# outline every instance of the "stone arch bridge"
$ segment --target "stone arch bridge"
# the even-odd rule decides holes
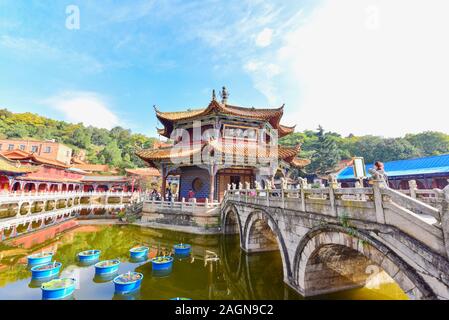
[[[381,272],[390,280],[394,280],[411,299],[449,299],[449,212],[448,208],[449,190],[430,191],[419,200],[403,193],[386,187],[379,181],[373,181],[373,188],[339,188],[333,187],[317,189],[303,188],[292,190],[228,190],[221,206],[221,227],[224,234],[240,234],[240,246],[246,253],[274,250],[279,250],[282,260],[284,282],[304,296],[310,296],[334,292],[362,286],[373,280],[375,275]]]

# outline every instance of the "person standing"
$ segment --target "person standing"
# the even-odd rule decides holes
[[[387,186],[389,185],[388,182],[388,177],[386,173],[384,168],[384,164],[382,162],[378,161],[377,160],[374,164],[374,168],[378,173],[382,175],[383,179],[384,179]]]
[[[192,201],[195,197],[195,194],[193,190],[191,188],[188,193],[188,201]]]

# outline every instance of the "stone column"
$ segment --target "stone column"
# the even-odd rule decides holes
[[[447,185],[443,190],[442,210],[441,211],[441,223],[443,234],[443,236],[446,252],[447,257],[449,258],[449,185]]]
[[[370,172],[373,178],[373,191],[374,201],[376,213],[377,222],[380,223],[384,224],[385,222],[385,215],[384,215],[382,195],[381,189],[386,187],[386,182],[382,175],[377,171],[375,169],[371,169]]]
[[[331,213],[333,216],[337,216],[337,212],[335,199],[334,188],[335,190],[338,186],[337,180],[335,176],[336,175],[330,175],[329,178],[329,198],[331,209]]]
[[[209,169],[209,180],[210,184],[209,197],[209,202],[213,203],[214,199],[215,187],[215,181],[214,166],[211,166]]]
[[[410,180],[408,181],[410,192],[410,197],[413,197],[411,198],[416,199],[416,194],[417,184],[415,180]]]

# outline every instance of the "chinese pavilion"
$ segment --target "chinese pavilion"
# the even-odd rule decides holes
[[[151,166],[160,170],[162,178],[162,190],[166,190],[166,180],[169,175],[176,175],[180,177],[179,199],[188,197],[189,192],[193,191],[197,200],[221,201],[225,191],[231,185],[237,188],[273,185],[274,177],[280,175],[286,178],[293,167],[302,167],[308,164],[308,160],[296,158],[301,147],[284,147],[278,145],[278,139],[293,132],[295,128],[279,124],[283,114],[284,106],[271,109],[263,109],[231,105],[227,103],[228,93],[224,86],[221,93],[222,100],[218,101],[213,90],[212,99],[206,108],[176,112],[162,112],[155,108],[157,118],[164,127],[157,131],[161,135],[174,141],[174,145],[161,148],[140,150],[135,153]]]

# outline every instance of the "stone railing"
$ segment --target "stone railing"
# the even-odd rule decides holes
[[[429,201],[425,202],[421,201],[416,195],[425,193],[416,192],[411,196],[399,191],[388,188],[383,180],[373,180],[372,187],[364,188],[337,188],[335,184],[329,187],[315,188],[302,187],[298,189],[278,189],[274,190],[236,189],[227,190],[223,204],[229,201],[234,201],[244,204],[253,204],[269,208],[274,207],[285,209],[294,212],[300,212],[335,217],[339,219],[352,219],[356,221],[364,221],[389,225],[397,228],[421,241],[436,251],[449,256],[449,186],[442,190],[434,189],[430,198],[437,199],[436,206],[431,206]]]
[[[94,197],[98,196],[115,197],[130,197],[138,194],[139,193],[127,192],[91,192],[69,191],[63,192],[9,192],[0,193],[0,204],[3,203],[21,202],[36,201],[53,200],[66,198],[85,197]]]
[[[397,190],[400,192],[409,196],[414,199],[424,202],[434,207],[441,209],[442,204],[444,196],[441,189],[436,188],[432,189],[418,189],[417,184],[415,180],[411,180],[407,183],[409,183],[409,189],[403,189]]]
[[[35,214],[30,214],[22,216],[4,219],[0,220],[0,231],[21,225],[29,223],[35,222],[46,219],[57,217],[63,215],[76,213],[82,210],[87,209],[87,210],[102,209],[108,210],[115,209],[121,209],[125,208],[125,204],[79,204],[81,205],[76,205],[69,208],[57,209],[51,211]],[[74,218],[76,215],[73,215]]]
[[[197,213],[215,213],[216,209],[220,207],[220,202],[209,202],[207,198],[204,202],[197,202],[195,198],[190,201],[185,201],[184,197],[181,201],[173,201],[155,200],[150,197],[146,197],[144,201],[145,208],[148,210],[155,211],[165,209],[182,212]]]

